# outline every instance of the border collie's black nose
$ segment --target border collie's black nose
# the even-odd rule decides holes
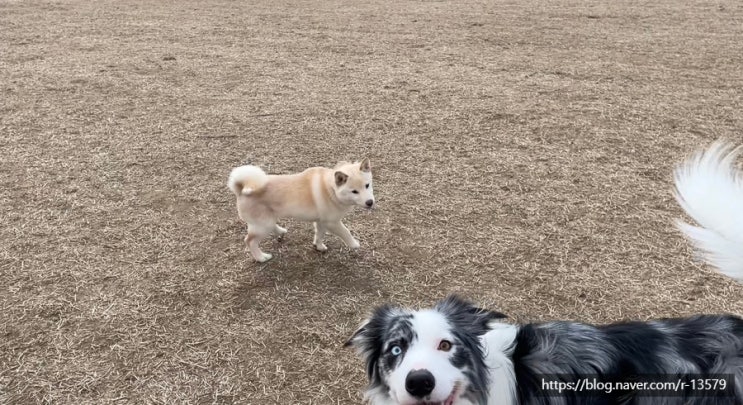
[[[406,376],[405,387],[408,393],[414,397],[422,398],[430,394],[433,390],[435,386],[435,378],[428,370],[423,369],[412,371]]]
[[[374,203],[374,200],[370,199],[365,202],[365,203],[367,207],[372,207]]]

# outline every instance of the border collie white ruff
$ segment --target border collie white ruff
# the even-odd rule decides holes
[[[477,307],[455,296],[450,296],[430,309],[414,311],[387,305],[378,308],[345,344],[356,347],[365,359],[369,383],[366,398],[372,405],[486,405],[541,404],[743,404],[743,319],[732,315],[699,315],[694,317],[643,322],[628,322],[597,326],[574,322],[555,322],[514,325],[499,322],[505,315]],[[740,279],[743,272],[743,185],[733,166],[735,153],[728,145],[717,143],[708,150],[693,157],[675,173],[679,199],[685,210],[705,228],[684,225],[681,229],[707,253],[707,258],[724,273]],[[662,397],[650,395],[651,391],[639,392],[631,388],[610,391],[600,390],[578,392],[566,390],[559,394],[546,395],[543,376],[552,381],[574,381],[584,378],[596,378],[600,381],[627,382],[644,375],[725,377],[726,391],[684,389]]]

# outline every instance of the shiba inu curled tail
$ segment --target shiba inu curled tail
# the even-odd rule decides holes
[[[228,187],[237,195],[249,195],[254,191],[261,189],[268,183],[268,176],[260,167],[249,165],[245,165],[232,170],[228,180]]]
[[[271,233],[282,235],[288,231],[276,223],[281,218],[294,218],[300,220],[314,222],[315,230],[314,245],[319,252],[327,250],[324,240],[327,232],[337,235],[351,249],[359,248],[359,243],[342,222],[342,218],[356,205],[371,210],[375,204],[373,192],[371,166],[369,158],[356,163],[340,163],[333,169],[318,167],[312,167],[300,173],[287,175],[268,175],[260,167],[248,165],[234,168],[230,174],[227,185],[237,195],[237,209],[239,217],[248,224],[248,232],[245,241],[254,259],[260,263],[271,259],[272,255],[261,250],[258,244]]]
[[[683,210],[700,226],[695,226],[679,221],[679,228],[692,242],[705,260],[726,275],[743,282],[743,174],[735,165],[736,158],[741,150],[726,142],[718,141],[705,150],[697,153],[677,168],[675,175],[676,197]]]

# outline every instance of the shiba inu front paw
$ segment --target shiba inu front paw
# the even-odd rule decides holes
[[[327,247],[324,243],[320,244],[316,244],[314,245],[317,251],[323,252],[327,251],[328,248]]]
[[[353,239],[351,243],[348,244],[348,247],[351,249],[355,250],[360,248],[360,244],[358,240],[354,239]]]
[[[262,263],[272,259],[273,258],[272,254],[266,253],[262,253],[261,256],[255,257],[254,257],[257,262]]]

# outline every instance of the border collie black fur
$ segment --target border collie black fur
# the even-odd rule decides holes
[[[369,382],[366,398],[372,405],[485,405],[542,404],[743,404],[743,319],[732,315],[702,315],[686,318],[657,320],[648,322],[628,322],[597,326],[574,322],[555,322],[514,325],[498,321],[506,315],[477,307],[455,296],[450,296],[430,309],[414,311],[388,305],[377,308],[366,322],[352,335],[347,344],[358,349],[365,361]],[[721,272],[737,279],[743,279],[743,182],[734,165],[737,150],[719,142],[680,166],[676,173],[677,198],[686,212],[702,227],[680,224],[682,230]],[[693,376],[725,381],[726,389],[665,391],[664,397],[631,389],[548,392],[545,382],[574,382],[581,379],[618,383],[635,381],[643,377]]]

